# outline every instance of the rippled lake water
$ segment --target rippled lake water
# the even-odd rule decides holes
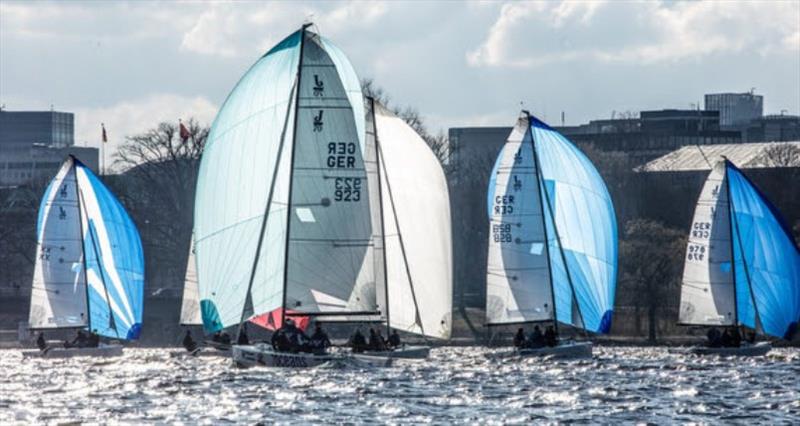
[[[686,422],[800,423],[800,349],[774,349],[766,358],[730,359],[669,354],[666,348],[596,347],[594,359],[575,361],[487,361],[486,348],[435,348],[428,362],[407,362],[388,369],[320,368],[311,370],[237,369],[226,358],[170,358],[168,349],[126,349],[124,357],[113,359],[23,360],[18,350],[0,350],[0,424],[86,422],[222,424],[226,423],[285,422],[310,423],[319,422],[476,422],[521,423],[563,421],[611,423],[637,421],[661,423]]]

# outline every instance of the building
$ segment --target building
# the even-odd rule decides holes
[[[704,109],[711,111],[719,111],[720,115],[720,125],[722,129],[742,129],[747,127],[751,121],[762,117],[763,113],[763,96],[749,92],[747,93],[728,93],[706,94]]]
[[[72,154],[93,169],[97,170],[99,157],[97,148],[74,147],[74,115],[68,112],[48,111],[10,111],[0,110],[0,186],[18,186],[40,179],[49,179],[55,174],[66,156]]]
[[[744,132],[745,140],[749,142],[786,141],[800,140],[800,116],[792,115],[782,115],[769,115],[753,120]]]

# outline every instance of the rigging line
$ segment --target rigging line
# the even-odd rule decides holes
[[[83,218],[80,203],[80,191],[78,187],[77,176],[77,168],[74,157],[72,160],[72,172],[73,176],[76,196],[76,209],[78,213],[80,232],[80,236],[78,240],[81,250],[81,257],[83,266],[84,278],[84,284],[86,296],[87,329],[91,330],[91,324],[90,301],[89,293],[88,272],[84,241]]]
[[[569,266],[566,260],[563,247],[561,243],[555,216],[553,212],[552,205],[550,201],[549,194],[543,184],[543,173],[541,169],[541,164],[539,161],[536,149],[534,133],[530,125],[530,115],[528,112],[528,127],[531,132],[531,140],[534,158],[537,166],[537,173],[539,176],[539,188],[540,194],[544,192],[544,197],[547,205],[549,214],[553,224],[553,228],[560,255],[568,280],[572,296],[578,311],[584,335],[588,338],[588,333],[579,302],[575,290]],[[555,318],[555,323],[557,323],[557,310],[554,306]],[[555,290],[551,281],[551,289]],[[546,220],[545,222],[545,230],[546,228]],[[549,249],[549,241],[548,246]]]
[[[530,135],[530,144],[534,166],[530,168],[535,170],[537,183],[536,187],[538,202],[540,209],[540,214],[542,221],[544,240],[543,248],[546,255],[548,275],[550,285],[551,299],[552,319],[556,335],[559,335],[558,319],[552,268],[552,262],[550,258],[550,246],[547,231],[546,219],[544,211],[544,203],[542,199],[541,182],[542,178],[534,141],[533,133],[530,126],[530,117],[528,114],[528,119],[526,132],[520,144],[522,147],[525,136]]]
[[[723,179],[726,190],[726,194],[728,207],[729,221],[730,249],[730,259],[733,285],[734,317],[734,323],[738,326],[739,322],[738,313],[738,306],[736,286],[736,273],[734,249],[733,239],[734,237],[734,228],[733,221],[732,204],[730,194],[730,177],[728,174],[726,165],[723,176]]]
[[[373,152],[375,157],[377,181],[378,201],[380,209],[379,215],[382,245],[383,275],[384,296],[387,338],[391,333],[389,290],[386,249],[386,235],[384,221],[383,202],[381,172],[381,165],[380,156],[378,153],[378,141],[377,128],[375,114],[375,99],[369,96],[368,101],[370,109],[371,121],[373,140]],[[399,238],[399,228],[397,233]]]
[[[415,308],[415,320],[419,326],[423,336],[425,336],[424,327],[420,316],[419,307],[414,286],[413,280],[410,269],[402,236],[401,228],[399,224],[399,219],[397,214],[390,183],[388,177],[388,172],[384,167],[384,172],[386,176],[386,182],[387,192],[389,196],[389,202],[391,206],[395,224],[397,230],[399,242],[404,261],[404,264],[408,278],[411,293]],[[377,154],[379,159],[384,159],[383,163],[385,164],[385,160],[383,156],[383,152],[376,134],[376,142]]]
[[[727,184],[730,221],[734,226],[742,258],[742,262],[744,269],[752,305],[753,305],[755,316],[754,327],[758,332],[758,325],[762,324],[752,285],[748,266],[744,254],[738,222],[735,218],[735,214],[733,210],[732,200],[730,196],[730,177],[728,174]],[[731,262],[734,273],[735,275],[735,258],[732,257]],[[737,323],[738,326],[738,304],[737,306]],[[733,252],[733,244],[731,244],[732,250]],[[735,286],[735,279],[734,281],[734,288]],[[762,333],[763,331],[763,324],[762,326]]]
[[[713,165],[712,165],[702,149],[699,144],[695,144],[695,146],[698,150],[708,166],[713,170]]]
[[[247,289],[245,295],[245,300],[237,332],[237,342],[241,335],[245,321],[248,312],[247,301],[250,301],[250,310],[254,311],[252,293],[252,287],[254,282],[267,225],[272,201],[276,184],[278,171],[280,170],[280,164],[285,143],[285,137],[292,105],[291,99],[292,95],[299,92],[299,69],[298,72],[298,77],[293,85],[289,95],[290,100],[287,106],[287,110],[281,135],[280,143],[278,149],[271,182],[266,203],[257,245]],[[302,64],[302,43],[301,46],[301,57],[298,62]],[[287,213],[287,228],[290,217]],[[288,259],[284,259],[285,264],[288,264]],[[305,27],[303,27],[303,35],[305,32]],[[255,314],[253,311],[250,315]]]
[[[293,182],[294,178],[295,156],[297,145],[297,139],[300,92],[302,89],[302,76],[306,39],[306,30],[312,24],[302,24],[300,32],[300,39],[299,56],[297,72],[295,98],[292,140],[292,147],[289,162],[289,174],[287,206],[284,252],[284,266],[283,283],[282,302],[280,311],[281,315],[281,324],[284,325],[286,308],[289,262],[289,250],[291,221]],[[288,120],[289,112],[292,108],[287,108],[287,122]],[[280,143],[284,144],[283,137]]]
[[[111,305],[108,289],[105,278],[105,269],[103,266],[103,262],[96,246],[96,237],[88,218],[88,214],[85,209],[86,208],[82,190],[76,186],[78,191],[79,203],[83,208],[86,215],[89,234],[98,267],[100,271],[100,276],[104,291],[109,313],[109,328],[113,329],[119,338],[119,331],[116,326],[116,323],[113,316],[114,314]],[[87,298],[89,289],[88,276],[87,277]],[[76,183],[77,181],[77,167],[76,169]]]

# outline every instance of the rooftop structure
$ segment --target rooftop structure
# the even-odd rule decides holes
[[[637,171],[650,172],[681,171],[693,171],[710,170],[712,165],[724,156],[740,168],[765,168],[800,167],[800,140],[790,142],[770,142],[756,143],[724,144],[697,146],[685,146],[647,163],[637,169]]]

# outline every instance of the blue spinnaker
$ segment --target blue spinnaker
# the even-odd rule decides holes
[[[80,190],[83,231],[83,246],[87,276],[90,323],[89,327],[103,336],[128,340],[138,339],[141,329],[144,293],[144,256],[142,246],[137,228],[119,201],[90,169],[77,160],[74,160],[77,183]]]
[[[738,318],[740,323],[755,329],[759,327],[765,334],[787,338],[800,318],[800,254],[791,233],[777,210],[739,169],[728,161],[725,166],[729,183],[731,215],[733,219],[732,232]]]
[[[591,162],[579,149],[563,136],[536,118],[531,116],[531,128],[541,168],[543,196],[551,214],[545,213],[558,321],[572,324],[593,332],[606,333],[610,328],[615,296],[617,265],[617,227],[615,213],[611,199],[602,177]]]

